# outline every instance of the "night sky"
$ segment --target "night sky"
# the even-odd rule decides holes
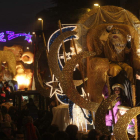
[[[44,9],[55,6],[51,1],[52,0],[5,0],[0,2],[0,30],[6,30],[23,31],[33,31],[35,27],[35,18],[36,14]]]
[[[4,1],[0,1],[0,31],[5,30],[22,31],[28,32],[29,31],[34,31],[36,27],[36,14],[44,10],[45,9],[56,6],[57,5],[52,2],[54,0],[2,0]],[[120,0],[92,0],[94,1],[88,0],[91,1],[93,3],[97,2],[102,5],[100,6],[107,5],[115,5],[117,6],[120,1]],[[122,3],[127,2],[125,3],[130,3],[131,0],[121,0],[121,4]],[[133,6],[131,4],[128,8],[129,9],[132,11],[133,11],[133,7],[135,8],[137,6]],[[85,5],[89,1],[81,0],[81,2],[85,3]],[[140,6],[140,4],[139,0],[135,0],[138,5],[138,2]],[[135,14],[139,13],[137,11],[133,13]],[[66,2],[68,0],[64,1]]]

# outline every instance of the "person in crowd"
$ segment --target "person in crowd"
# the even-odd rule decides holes
[[[41,140],[54,140],[54,137],[52,133],[48,132],[47,132],[43,134],[41,138]]]
[[[1,110],[0,111],[0,125],[3,121],[3,116]]]
[[[127,97],[124,92],[124,86],[120,84],[117,83],[112,86],[113,94],[117,94],[118,96],[116,99],[116,101],[112,103],[112,107],[109,108],[109,112],[107,113],[105,118],[106,122],[106,126],[108,126],[109,131],[112,132],[114,124],[116,123],[118,119],[117,114],[117,113],[119,109],[118,110],[118,105],[121,105],[123,103],[129,104]],[[113,111],[113,116],[112,114]]]
[[[9,114],[5,114],[4,117],[4,122],[9,122],[11,126],[11,132],[14,134],[17,130],[16,124],[12,121],[11,116]]]
[[[22,126],[21,130],[24,134],[25,136],[25,140],[40,140],[40,135],[37,128],[33,125],[33,118],[31,116],[27,116],[23,118],[23,128]]]
[[[52,124],[49,128],[49,130],[48,131],[53,134],[58,131],[59,131],[59,129],[58,125],[54,124]]]
[[[11,121],[11,116],[9,114],[5,114],[4,117],[4,121],[7,122],[11,123],[12,119]]]
[[[17,124],[17,120],[19,116],[20,112],[19,114],[19,111],[16,106],[12,106],[8,109],[8,113],[11,117],[12,121],[16,124]]]
[[[6,106],[1,105],[0,107],[2,115],[4,115],[8,113],[8,110]]]
[[[2,123],[1,124],[1,128],[0,137],[1,139],[0,140],[14,140],[14,138],[11,132],[11,124],[8,122],[4,122]]]
[[[99,132],[94,129],[91,129],[88,134],[88,136],[87,140],[99,140],[100,134]]]
[[[65,131],[66,132],[68,133],[69,137],[70,140],[78,140],[76,136],[77,136],[78,131],[78,127],[75,125],[68,125]]]
[[[38,115],[38,110],[35,104],[34,103],[33,99],[31,98],[29,98],[29,103],[26,104],[26,110],[27,110],[29,114],[27,114],[33,118],[33,119],[37,119]]]
[[[47,111],[45,111],[45,113],[42,118],[41,118],[39,122],[38,129],[40,133],[40,135],[41,135],[48,131],[48,130],[51,125],[52,120],[51,122],[52,119],[49,112]]]
[[[69,137],[67,133],[63,131],[57,131],[54,135],[54,140],[69,140]]]

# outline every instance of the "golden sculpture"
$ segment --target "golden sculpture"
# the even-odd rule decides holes
[[[27,64],[30,64],[34,62],[34,54],[33,53],[29,51],[25,52],[23,52],[23,47],[20,45],[14,45],[10,47],[6,46],[4,46],[3,50],[6,51],[4,50],[9,51],[10,51],[15,55],[16,61],[22,61]]]
[[[133,118],[140,114],[140,107],[135,107],[127,111],[127,113],[121,116],[118,120],[114,128],[114,133],[116,140],[129,140],[127,132],[127,128],[129,123],[130,123]]]
[[[134,79],[133,70],[139,70],[140,68],[140,60],[137,51],[139,45],[139,41],[138,34],[135,28],[134,27],[135,24],[139,22],[139,21],[133,14],[126,10],[122,8],[113,6],[105,6],[95,9],[94,9],[84,15],[79,21],[80,25],[81,23],[81,28],[84,29],[84,33],[80,37],[82,41],[86,36],[86,41],[83,41],[83,46],[86,45],[89,51],[97,52],[96,53],[96,57],[94,58],[90,57],[87,61],[87,75],[88,79],[87,84],[87,92],[89,92],[91,101],[93,101],[99,103],[103,100],[102,96],[102,92],[103,88],[106,83],[106,75],[114,77],[122,70],[123,70],[127,73],[127,77],[131,82],[132,85],[134,85]],[[128,54],[129,56],[129,63],[128,65],[125,61],[126,55]],[[128,47],[127,40],[130,36],[131,38],[131,43],[129,42],[130,47]],[[111,26],[113,25],[112,29],[108,33],[107,31],[107,27]]]
[[[95,100],[95,94],[99,93],[102,93],[102,90],[106,82],[105,75],[105,73],[108,73],[108,75],[113,77],[117,75],[122,69],[126,71],[128,79],[130,80],[132,85],[134,84],[133,73],[133,68],[137,70],[138,68],[139,70],[139,65],[136,65],[140,62],[134,60],[138,60],[137,57],[136,52],[134,56],[134,52],[136,47],[134,43],[134,39],[132,30],[135,30],[131,27],[127,25],[113,25],[114,28],[118,28],[115,33],[113,33],[112,33],[115,29],[110,33],[108,33],[105,31],[108,25],[109,24],[105,24],[103,25],[99,25],[99,26],[95,28],[90,30],[87,35],[87,46],[89,50],[89,51],[93,51],[97,53],[97,57],[92,59],[90,57],[87,64],[88,64],[87,68],[88,82],[88,91],[91,95],[91,100],[93,101],[100,102],[102,101],[101,94],[99,98],[97,97]],[[98,38],[94,38],[98,29],[105,29],[97,40],[101,42],[99,46],[95,46],[96,41],[94,40]],[[131,45],[133,47],[129,48],[126,46],[127,42],[126,38],[128,34],[133,37],[132,38]],[[130,64],[125,63],[125,56],[126,54],[130,54],[129,55],[133,61],[133,64],[128,65]],[[91,80],[95,85],[94,87],[89,86],[91,85]],[[97,86],[99,85],[101,87],[99,88],[93,88]],[[120,33],[116,33],[119,31],[120,31]],[[135,31],[135,35],[137,34]],[[102,75],[102,78],[98,78],[101,77]],[[92,34],[94,33],[95,35]],[[107,67],[106,69],[104,68]],[[99,69],[98,71],[96,70]]]
[[[15,57],[13,53],[9,51],[0,51],[0,63],[5,62],[7,63],[8,69],[10,73],[14,76],[16,73],[16,61]],[[0,71],[1,69],[1,63],[0,65]]]
[[[6,49],[6,51],[10,51],[15,55],[16,61],[20,61],[21,59],[21,57],[23,53],[23,47],[20,45],[14,45],[10,47],[4,46],[4,50],[3,48],[4,52]]]
[[[23,47],[20,45],[14,45],[10,47],[4,46],[3,50],[5,50],[2,52],[8,52],[10,55],[12,52],[12,55],[15,59],[15,64],[11,65],[14,67],[15,71],[15,72],[11,79],[9,77],[9,80],[14,80],[18,82],[18,87],[19,89],[23,89],[29,87],[27,88],[31,89],[31,83],[33,74],[31,70],[32,69],[25,69],[23,63],[28,64],[30,64],[34,62],[34,56],[32,52],[26,51],[28,52],[23,52]],[[1,78],[1,81],[3,81],[5,80]],[[4,56],[3,59],[5,59]],[[10,62],[10,57],[9,60]],[[7,79],[8,81],[8,78]]]
[[[52,45],[52,48],[49,54],[49,65],[61,84],[64,92],[70,99],[81,107],[91,110],[96,112],[97,108],[99,109],[96,115],[96,119],[104,119],[104,115],[100,117],[100,113],[106,114],[107,106],[111,103],[107,100],[98,108],[98,106],[103,100],[102,95],[102,91],[104,86],[107,82],[107,75],[113,77],[117,76],[121,70],[125,71],[127,77],[131,83],[132,87],[134,87],[134,79],[133,70],[140,70],[140,59],[137,53],[137,51],[139,44],[139,39],[138,34],[135,28],[135,26],[139,21],[133,14],[126,10],[122,8],[113,6],[104,6],[99,8],[94,9],[84,15],[79,21],[80,25],[80,29],[78,26],[78,31],[81,29],[84,32],[78,33],[79,37],[78,43],[83,47],[83,51],[86,49],[91,52],[96,53],[96,57],[92,56],[87,59],[87,76],[88,80],[87,85],[87,91],[90,95],[90,100],[85,100],[79,97],[78,96],[76,91],[72,82],[72,72],[77,61],[78,64],[78,58],[82,53],[75,56],[71,60],[67,62],[62,72],[60,70],[58,66],[57,57],[58,44],[60,44],[67,36],[68,31],[62,34],[65,36],[59,36]],[[106,129],[105,124],[102,129],[100,125],[105,120],[99,120],[99,123],[97,123],[97,128],[104,131],[104,133],[109,133],[104,129]],[[127,62],[125,61],[125,57],[128,53],[129,57],[129,61]],[[111,25],[112,27],[108,33],[108,29]],[[131,111],[129,115],[134,115]],[[117,133],[116,137],[121,134]],[[125,127],[128,124],[124,124]],[[105,105],[103,109],[103,104]]]

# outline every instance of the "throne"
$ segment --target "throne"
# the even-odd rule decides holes
[[[89,92],[91,97],[89,98],[94,102],[99,103],[103,100],[102,96],[102,92],[105,85],[108,85],[109,90],[114,83],[119,83],[124,85],[126,92],[131,99],[131,88],[134,87],[136,79],[135,76],[136,72],[140,70],[140,62],[138,50],[139,46],[139,39],[138,24],[139,20],[130,12],[119,7],[111,6],[104,6],[99,8],[91,10],[88,14],[86,14],[80,19],[78,23],[80,23],[79,30],[83,30],[83,31],[79,38],[78,43],[82,42],[82,46],[88,46],[82,49],[90,51],[96,52],[96,56],[87,58],[87,63],[86,61],[87,68],[86,72],[88,77],[87,86],[87,92]],[[107,32],[106,29],[108,25],[113,25],[113,28],[119,30],[121,35],[120,40],[118,38],[118,43],[116,48],[110,47],[112,45],[110,40],[113,38],[110,33]],[[126,39],[128,33],[132,38],[130,43],[129,41],[129,46],[131,43],[131,48],[127,50],[124,49],[128,46]],[[118,52],[123,48],[122,53]],[[107,33],[111,35],[107,36]],[[126,45],[124,48],[124,44]]]

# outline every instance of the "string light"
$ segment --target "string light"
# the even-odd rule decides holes
[[[29,42],[28,43],[32,42],[32,38],[31,40],[32,36],[31,34],[30,36],[30,31],[28,34],[24,33],[20,33],[16,34],[12,31],[6,31],[6,34],[10,34],[8,36],[8,40],[11,40],[18,37],[25,36],[25,40]]]
[[[49,50],[51,45],[57,37],[61,34],[60,29],[59,29],[55,31],[50,37],[48,41],[47,47],[49,52]],[[68,27],[63,27],[62,30],[62,32],[71,31],[72,31],[76,30],[77,26],[66,26]],[[65,42],[73,38],[78,39],[78,36],[76,35],[72,36],[71,36],[64,40],[64,42]]]
[[[58,101],[62,104],[66,105],[70,102],[69,101],[68,97],[64,94],[62,94],[56,93],[55,95]]]
[[[0,33],[0,42],[6,42],[6,39],[2,39],[4,38],[4,32]]]
[[[49,50],[51,46],[51,45],[57,37],[61,34],[60,29],[59,29],[55,31],[50,37],[48,41],[47,45],[48,53],[49,51]],[[62,32],[71,31],[75,31],[77,28],[77,26],[67,26],[62,28]],[[63,68],[63,66],[60,59],[62,59],[62,56],[59,56],[61,54],[58,53],[58,63],[61,71]],[[64,42],[66,42],[70,40],[72,40],[72,38],[76,39],[76,41],[79,37],[76,35],[72,35],[74,36],[71,36],[65,39]],[[66,53],[66,59],[69,60],[70,58],[70,57],[69,53]],[[62,44],[61,44],[58,49],[58,52],[59,52],[60,49]],[[64,60],[64,55],[63,58]]]

